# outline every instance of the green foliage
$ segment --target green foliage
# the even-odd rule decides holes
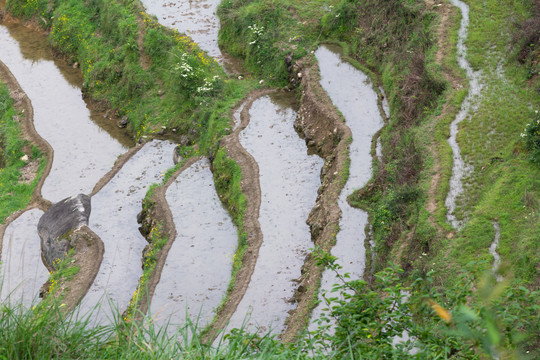
[[[540,166],[540,116],[537,110],[534,117],[531,121],[525,128],[521,136],[525,140],[526,148],[530,151],[531,155],[531,161],[536,164]]]
[[[48,304],[25,309],[4,304],[0,313],[0,358],[11,359],[44,358],[83,359],[169,359],[173,358],[204,359],[396,359],[428,359],[449,358],[482,359],[495,357],[536,359],[538,348],[524,346],[527,336],[539,331],[539,307],[533,301],[540,293],[530,291],[523,286],[509,287],[505,284],[495,284],[489,276],[477,285],[474,280],[474,266],[457,274],[458,284],[439,293],[433,286],[435,273],[431,272],[417,277],[409,286],[404,284],[401,270],[393,267],[376,274],[374,283],[369,284],[362,280],[349,280],[347,274],[342,274],[331,255],[320,253],[320,261],[335,271],[341,280],[324,299],[327,310],[317,329],[290,344],[282,344],[275,336],[252,334],[243,329],[234,329],[213,345],[203,345],[196,319],[188,320],[184,325],[173,328],[171,324],[157,328],[150,317],[141,315],[141,321],[126,321],[120,317],[116,324],[95,327],[91,322],[92,314],[65,315],[60,301],[51,300]]]
[[[244,254],[247,249],[247,235],[244,229],[244,216],[247,204],[246,198],[242,191],[241,186],[242,174],[241,167],[232,159],[228,157],[224,148],[219,148],[216,153],[212,163],[215,187],[221,201],[231,216],[238,229],[238,246],[235,254],[233,257],[233,269],[231,278],[231,282],[228,287],[228,292],[232,291],[234,284],[235,276],[241,267]]]
[[[321,23],[322,30],[328,37],[338,36],[336,37],[350,36],[356,27],[359,13],[358,10],[359,0],[342,0],[336,7],[332,7],[332,11],[328,13],[322,18]]]
[[[48,7],[49,1],[47,0],[19,0],[15,6],[12,2],[8,2],[7,6],[7,10],[11,12],[16,16],[22,17],[26,19],[29,19],[36,16],[40,24],[45,25],[50,25],[51,19],[51,15],[49,5]]]
[[[514,357],[521,353],[537,351],[533,348],[526,349],[524,340],[529,336],[534,338],[538,330],[538,305],[527,306],[539,294],[531,292],[524,287],[510,288],[504,283],[496,284],[492,276],[488,275],[477,285],[474,274],[476,265],[468,264],[473,267],[458,273],[456,285],[441,292],[433,287],[435,272],[429,272],[416,278],[409,286],[404,285],[401,270],[394,268],[388,268],[376,274],[373,283],[369,284],[363,280],[348,280],[347,274],[341,274],[335,258],[327,254],[320,254],[319,259],[337,274],[342,281],[323,297],[327,313],[319,321],[319,328],[311,334],[319,349],[331,358],[400,359],[428,359],[456,357],[470,359],[501,356]],[[327,331],[334,326],[336,331]]]
[[[42,156],[41,152],[35,146],[31,148],[31,153],[27,154],[29,158],[28,162],[33,161],[39,162],[38,174],[34,180],[30,183],[25,183],[21,181],[21,169],[28,164],[20,158],[24,156],[23,148],[29,145],[27,141],[23,139],[23,136],[20,124],[14,117],[21,117],[13,106],[13,101],[10,97],[8,88],[2,83],[0,83],[0,162],[3,166],[0,167],[0,223],[3,223],[7,216],[16,211],[25,208],[29,202],[32,196],[34,188],[39,180],[45,164],[45,160]]]

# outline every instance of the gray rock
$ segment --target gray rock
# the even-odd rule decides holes
[[[174,148],[173,155],[173,162],[175,165],[182,161],[182,157],[180,153],[180,148],[178,146]]]
[[[118,127],[123,128],[127,127],[129,120],[128,122],[128,118],[127,116],[123,116],[118,122],[118,124],[117,122]]]
[[[39,235],[41,240],[41,248],[43,257],[47,265],[54,268],[56,259],[63,260],[68,251],[77,239],[76,230],[83,226],[88,224],[91,208],[91,200],[89,196],[82,194],[73,197],[67,198],[51,206],[40,219],[37,226]]]

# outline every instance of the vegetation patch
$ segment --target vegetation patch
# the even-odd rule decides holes
[[[10,96],[10,92],[6,85],[0,82],[0,158],[3,166],[0,167],[0,223],[4,222],[7,216],[14,212],[25,208],[31,200],[34,190],[44,169],[45,159],[39,149],[24,139],[20,122],[24,115],[18,112],[15,107],[14,101]],[[36,165],[31,174],[26,174],[26,180],[24,173],[29,167]]]

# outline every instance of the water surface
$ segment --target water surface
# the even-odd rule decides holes
[[[184,325],[187,315],[203,329],[214,317],[216,308],[223,298],[231,278],[232,264],[238,241],[238,233],[228,213],[223,207],[214,187],[213,175],[210,169],[209,161],[205,158],[194,164],[180,174],[167,190],[166,198],[172,213],[177,232],[177,236],[170,250],[153,297],[150,310],[157,324],[169,323],[169,330],[175,331],[177,325]]]
[[[21,304],[27,307],[33,303],[37,303],[40,288],[47,281],[49,273],[47,269],[42,262],[40,240],[37,230],[37,225],[40,218],[43,214],[43,211],[36,209],[32,209],[25,212],[14,221],[8,225],[3,238],[1,259],[0,276],[0,303],[8,301],[14,304]]]
[[[342,266],[341,274],[350,273],[351,279],[361,278],[364,272],[365,264],[365,229],[368,222],[368,215],[365,211],[351,207],[347,201],[347,197],[355,190],[364,186],[372,176],[372,167],[371,144],[373,136],[383,125],[383,119],[378,106],[378,97],[367,75],[358,70],[349,64],[342,61],[337,49],[322,45],[315,53],[319,64],[322,86],[328,94],[334,104],[338,108],[345,118],[347,126],[351,129],[353,140],[349,148],[350,165],[348,181],[340,193],[338,203],[342,213],[339,225],[340,229],[336,237],[336,244],[332,250],[332,255],[338,258],[337,263]],[[338,283],[338,279],[333,272],[327,270],[323,274],[320,291],[325,292],[331,290],[333,284]],[[315,320],[320,318],[322,306],[318,306],[311,317]]]
[[[309,228],[306,223],[310,211],[314,205],[320,185],[320,170],[324,161],[316,155],[308,155],[305,143],[294,130],[293,123],[297,114],[293,107],[293,99],[290,94],[281,94],[261,97],[254,102],[250,110],[250,123],[240,134],[240,142],[258,163],[260,172],[260,183],[262,195],[259,219],[263,235],[263,242],[260,249],[257,263],[248,288],[235,313],[231,318],[229,328],[239,328],[248,314],[247,326],[251,331],[259,327],[262,333],[268,330],[279,334],[284,328],[284,322],[288,315],[288,311],[295,309],[295,304],[290,302],[297,284],[292,281],[300,276],[300,269],[303,264],[309,248],[313,247]]]
[[[474,71],[466,58],[467,54],[467,48],[465,44],[465,40],[468,36],[469,16],[469,6],[461,0],[449,0],[452,4],[460,9],[462,17],[458,33],[457,54],[458,62],[461,68],[465,70],[469,83],[469,91],[467,96],[462,103],[461,108],[450,126],[450,135],[448,142],[452,149],[453,157],[453,163],[452,174],[450,180],[450,188],[445,203],[447,210],[447,220],[453,227],[459,230],[463,225],[463,221],[458,220],[455,214],[458,198],[463,192],[463,179],[466,174],[470,172],[470,168],[466,165],[457,142],[458,126],[460,122],[467,118],[474,109],[473,104],[474,100],[480,95],[481,90],[480,73]]]
[[[174,0],[170,1],[148,0],[141,0],[148,13],[156,16],[160,24],[177,30],[190,36],[194,42],[198,44],[201,49],[205,51],[231,72],[238,71],[241,66],[239,61],[226,54],[221,52],[218,45],[218,35],[220,24],[216,12],[221,0]]]
[[[34,125],[40,136],[47,140],[54,150],[54,158],[51,171],[42,188],[43,197],[53,202],[57,202],[67,197],[83,193],[90,193],[95,184],[112,166],[117,157],[127,149],[126,139],[118,132],[116,138],[95,123],[93,119],[103,119],[102,114],[90,110],[83,99],[80,86],[82,79],[79,70],[68,66],[61,61],[54,61],[45,37],[20,25],[10,24],[8,27],[0,25],[0,58],[9,68],[31,101],[34,109]],[[118,139],[122,140],[123,144]]]
[[[142,201],[150,185],[161,181],[163,175],[166,170],[173,166],[172,155],[175,146],[172,142],[155,140],[144,145],[100,191],[92,197],[92,209],[89,221],[89,226],[103,241],[105,250],[103,260],[98,274],[80,307],[81,314],[85,314],[101,305],[100,309],[93,316],[96,322],[111,322],[115,313],[114,308],[118,309],[120,313],[126,309],[137,287],[139,279],[142,274],[142,254],[144,247],[148,244],[145,238],[138,232],[137,214],[141,211]]]

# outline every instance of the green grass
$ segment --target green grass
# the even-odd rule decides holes
[[[521,1],[497,2],[468,1],[471,11],[470,35],[467,41],[470,62],[474,68],[481,71],[484,85],[481,98],[473,115],[460,124],[458,139],[464,158],[474,169],[464,180],[465,190],[460,199],[460,215],[468,219],[468,223],[456,237],[442,246],[435,262],[449,264],[441,267],[448,269],[455,263],[463,265],[472,260],[485,259],[487,268],[493,259],[488,250],[494,235],[492,222],[496,220],[501,224],[501,234],[499,252],[503,261],[503,272],[517,284],[526,283],[535,286],[538,276],[537,265],[540,261],[539,241],[540,223],[538,203],[540,199],[540,169],[531,162],[521,135],[525,126],[535,118],[534,110],[540,101],[540,97],[529,81],[528,69],[517,62],[515,56],[521,44],[515,43],[516,23],[522,22],[529,16],[527,2]]]
[[[46,161],[37,147],[30,145],[23,137],[21,125],[16,119],[24,117],[14,107],[13,101],[10,97],[8,88],[4,84],[0,83],[0,157],[2,165],[0,168],[0,223],[4,222],[7,216],[16,211],[25,208],[28,204],[31,198],[36,185],[43,171]],[[39,163],[38,172],[36,178],[29,183],[25,183],[21,181],[21,169],[27,165],[29,161],[36,161]],[[20,160],[25,154],[24,150],[30,159],[27,161]]]
[[[212,163],[212,169],[216,189],[221,201],[231,216],[232,219],[237,228],[238,234],[238,245],[235,253],[233,257],[231,281],[228,286],[226,294],[220,305],[216,310],[217,313],[227,300],[229,295],[233,289],[235,284],[235,278],[242,265],[243,256],[248,247],[247,240],[247,235],[244,228],[244,219],[247,203],[246,198],[241,189],[242,172],[240,166],[232,159],[228,157],[224,148],[219,148],[216,153]]]
[[[255,82],[228,78],[219,64],[205,53],[187,36],[159,25],[156,20],[142,11],[139,2],[94,0],[86,2],[72,0],[46,4],[47,13],[40,16],[44,1],[36,0],[37,5],[23,0],[9,0],[8,9],[14,14],[29,17],[33,16],[50,20],[38,22],[50,31],[48,38],[51,45],[71,62],[79,62],[84,78],[83,89],[95,99],[104,103],[115,111],[115,116],[128,118],[130,130],[135,138],[154,134],[163,130],[174,137],[186,136],[191,145],[197,144],[202,154],[214,146],[217,140],[225,134],[229,125],[229,106],[247,93],[246,89],[254,86]]]

